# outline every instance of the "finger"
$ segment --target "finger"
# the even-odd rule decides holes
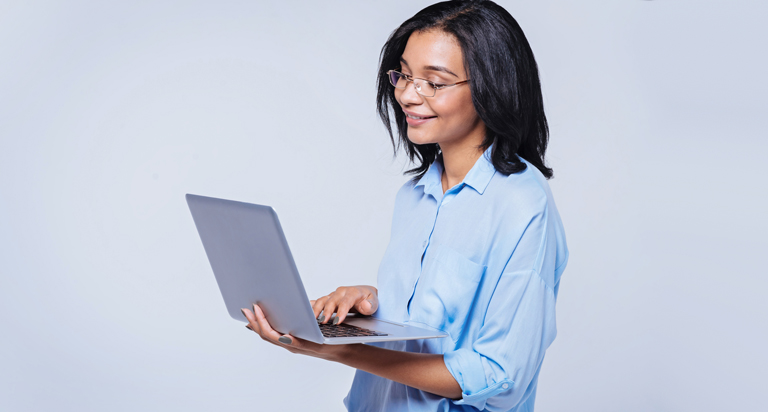
[[[372,306],[371,302],[365,299],[363,299],[355,304],[355,308],[358,313],[362,314],[367,315],[371,314],[371,306]]]
[[[316,312],[315,308],[315,304],[316,300],[310,300],[310,305],[312,308],[313,312],[315,312],[314,317],[317,319],[319,317],[319,313]]]
[[[377,301],[374,297],[370,296],[362,300],[356,304],[355,308],[360,314],[367,315],[371,315],[376,312],[378,305]]]
[[[279,342],[285,345],[290,346],[294,343],[294,339],[292,336],[288,335],[281,335],[278,339]]]
[[[250,324],[245,327],[266,330],[269,336],[260,333],[261,337],[271,343],[282,346],[290,346],[289,351],[296,353],[308,346],[310,351],[318,351],[322,346],[315,343],[302,340],[289,335],[282,335],[278,332],[273,330],[269,324],[263,312],[259,306],[254,304],[254,308],[253,312],[246,309],[242,309],[243,313],[251,320],[253,320],[258,324],[255,327]]]
[[[320,344],[298,338],[288,334],[281,336],[279,342],[282,346],[286,346],[291,352],[295,353],[312,354],[310,352],[317,353],[321,351],[324,345]],[[290,340],[290,343],[287,341]]]
[[[340,303],[336,310],[336,319],[332,322],[335,324],[339,324],[343,322],[349,312],[350,308],[354,306],[354,303],[346,301]]]
[[[255,316],[250,310],[242,308],[241,311],[246,318],[248,322],[247,328],[248,327],[253,331],[258,333],[258,329],[259,330],[257,325]]]
[[[338,305],[336,296],[333,296],[327,300],[323,308],[323,320],[320,322],[323,324],[327,324],[333,321],[334,316],[333,316],[336,311],[337,305]]]
[[[256,324],[260,331],[260,335],[263,339],[271,341],[275,344],[282,335],[273,329],[269,324],[262,310],[258,305],[255,304],[253,305]]]
[[[322,297],[317,299],[313,305],[313,311],[315,315],[315,318],[320,319],[324,307],[329,298],[329,296],[324,296]]]
[[[320,319],[325,303],[328,299],[328,296],[324,296],[314,301],[312,305],[315,318],[321,321],[322,322],[326,318]]]

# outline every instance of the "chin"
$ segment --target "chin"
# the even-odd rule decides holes
[[[408,140],[412,143],[418,145],[434,144],[437,143],[431,136],[423,133],[415,133],[409,130],[407,134]]]

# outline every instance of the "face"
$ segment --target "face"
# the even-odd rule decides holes
[[[395,97],[406,116],[408,124],[408,139],[415,144],[438,143],[444,152],[450,147],[472,144],[478,146],[482,143],[485,132],[485,126],[477,114],[472,102],[469,83],[438,89],[433,97],[423,97],[417,93],[413,84],[409,82],[405,89],[395,89]],[[401,72],[407,75],[428,80],[437,84],[453,84],[468,78],[464,66],[462,50],[454,36],[438,30],[423,32],[415,32],[410,36],[401,58]]]

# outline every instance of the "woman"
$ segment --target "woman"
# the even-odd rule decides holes
[[[562,225],[546,180],[553,172],[543,164],[548,136],[536,63],[522,30],[506,10],[489,1],[449,1],[429,6],[398,27],[383,47],[378,81],[378,110],[396,149],[401,145],[417,167],[408,172],[416,176],[397,193],[390,243],[380,266],[378,286],[345,286],[312,302],[318,321],[340,323],[350,311],[446,331],[450,338],[391,342],[373,345],[320,345],[275,332],[258,306],[244,312],[251,328],[267,341],[294,352],[342,363],[358,369],[345,405],[353,411],[436,410],[532,411],[539,373],[545,350],[555,338],[555,303],[560,278],[568,257]],[[399,138],[393,135],[391,115]]]

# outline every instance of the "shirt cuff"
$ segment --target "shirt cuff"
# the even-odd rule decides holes
[[[469,405],[481,410],[485,408],[487,399],[512,389],[514,382],[507,379],[496,381],[490,384],[487,382],[484,369],[482,364],[481,355],[476,352],[466,349],[459,349],[443,355],[444,363],[449,371],[459,384],[462,390],[462,399],[454,400],[453,403],[457,405]]]

